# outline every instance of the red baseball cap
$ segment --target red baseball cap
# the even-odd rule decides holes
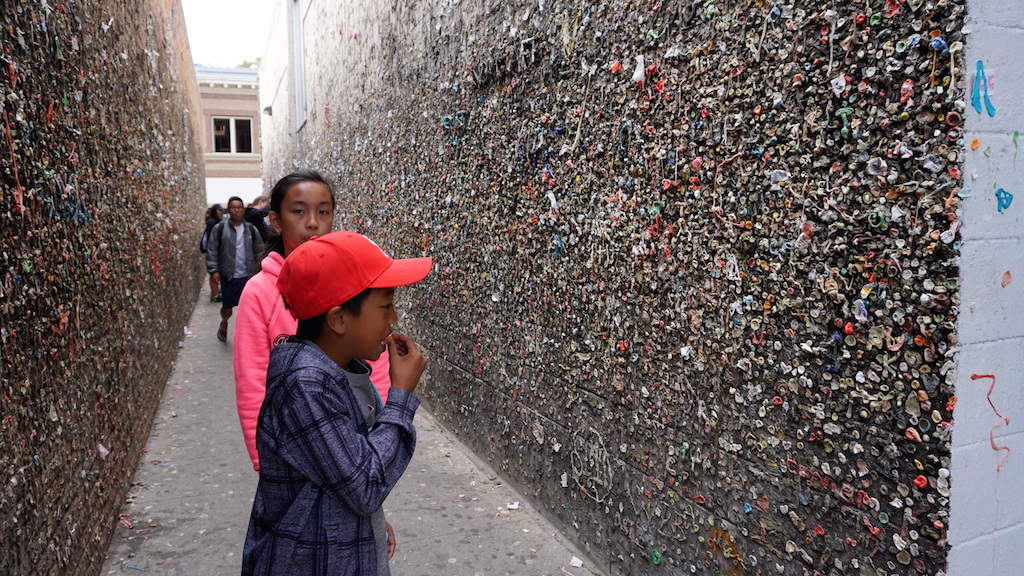
[[[425,278],[432,268],[432,258],[426,257],[395,260],[384,253],[382,249],[365,236],[349,231],[340,231],[313,237],[290,253],[280,270],[277,285],[294,317],[301,320],[315,317],[349,300],[368,288],[391,288],[413,284]]]

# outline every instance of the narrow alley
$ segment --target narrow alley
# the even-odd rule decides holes
[[[219,304],[210,303],[208,287],[204,287],[189,324],[148,443],[100,574],[147,574],[167,576],[207,576],[237,574],[257,478],[246,453],[235,408],[230,336],[227,344],[216,341]],[[385,505],[387,518],[394,528],[398,545],[390,566],[394,576],[556,575],[597,576],[603,574],[534,508],[454,438],[421,406],[416,417],[418,440],[414,459]]]

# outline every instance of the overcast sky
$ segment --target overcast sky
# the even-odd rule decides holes
[[[265,46],[275,0],[181,0],[193,60],[195,64],[229,68],[237,66],[245,61],[254,61],[261,56]]]

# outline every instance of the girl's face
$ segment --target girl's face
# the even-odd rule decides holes
[[[281,235],[284,246],[284,257],[288,256],[292,250],[312,237],[324,235],[331,231],[333,216],[333,203],[329,189],[320,182],[303,181],[289,187],[281,204],[281,213],[271,211],[268,215],[272,228]]]

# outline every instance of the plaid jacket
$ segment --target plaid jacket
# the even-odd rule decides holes
[[[373,434],[369,436],[363,412],[341,369],[312,343],[294,340],[278,345],[271,351],[265,400],[258,420],[256,440],[261,470],[243,553],[242,576],[306,576],[377,575],[376,550],[370,517],[382,504],[411,460],[415,445],[415,430],[411,421],[420,402],[415,395],[394,387],[383,411],[379,414]]]

